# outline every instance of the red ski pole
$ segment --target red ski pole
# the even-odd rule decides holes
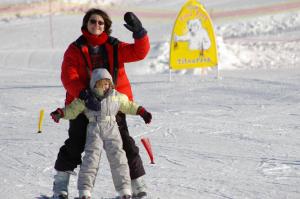
[[[149,138],[142,138],[141,141],[145,148],[151,161],[151,164],[155,164],[154,161],[154,157],[153,155],[151,146]]]

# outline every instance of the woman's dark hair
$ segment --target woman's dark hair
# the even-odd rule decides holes
[[[95,14],[101,16],[103,18],[105,25],[104,24],[105,29],[104,32],[105,32],[109,35],[111,34],[112,30],[111,31],[111,26],[112,22],[110,18],[106,12],[102,10],[94,8],[88,10],[83,18],[82,26],[81,28],[85,30],[87,30],[87,25],[89,20],[91,16]]]

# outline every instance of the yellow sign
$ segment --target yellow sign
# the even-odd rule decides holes
[[[202,5],[196,0],[188,0],[182,8],[178,15],[173,28],[172,36],[170,46],[170,67],[175,70],[186,69],[200,67],[213,67],[217,66],[218,62],[217,50],[215,36],[213,26],[210,18],[208,14]]]

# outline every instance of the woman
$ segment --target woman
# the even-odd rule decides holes
[[[62,66],[61,75],[62,84],[66,90],[66,105],[70,104],[75,98],[79,98],[84,101],[87,108],[91,110],[100,111],[99,103],[88,87],[93,69],[98,68],[106,68],[112,76],[117,91],[128,96],[129,100],[133,100],[133,97],[130,84],[125,71],[124,63],[129,62],[138,61],[144,59],[150,48],[147,32],[143,27],[139,19],[133,13],[128,12],[124,15],[125,27],[133,32],[134,43],[130,44],[120,41],[110,36],[112,23],[108,15],[103,11],[99,9],[90,9],[84,16],[81,29],[83,34],[74,42],[70,44],[64,55]],[[68,133],[69,137],[59,151],[55,165],[57,173],[54,177],[54,181],[53,190],[54,194],[53,198],[68,198],[68,187],[70,175],[77,166],[81,164],[81,155],[84,150],[88,120],[84,114],[80,114],[75,120],[70,120]],[[133,196],[142,196],[146,195],[146,188],[142,178],[145,172],[141,158],[139,155],[139,150],[133,139],[129,134],[127,126],[125,114],[119,112],[116,117],[123,143],[123,149],[125,150],[130,172],[132,191]]]

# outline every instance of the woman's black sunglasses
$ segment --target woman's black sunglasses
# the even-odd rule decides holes
[[[91,19],[89,20],[91,24],[96,24],[97,22],[99,26],[100,24],[100,26],[106,24],[102,21],[98,21],[94,19]]]

